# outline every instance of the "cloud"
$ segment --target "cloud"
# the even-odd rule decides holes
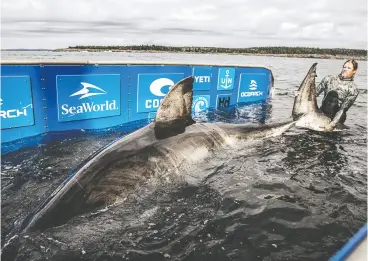
[[[333,48],[337,47],[348,48],[367,48],[367,0],[355,0],[354,4],[340,0],[297,1],[285,0],[252,1],[248,0],[229,0],[225,1],[211,0],[194,1],[166,0],[139,0],[131,1],[109,0],[66,0],[62,1],[46,0],[1,0],[1,38],[2,48],[57,48],[78,45],[116,45],[149,44],[234,47],[269,46],[308,46]]]

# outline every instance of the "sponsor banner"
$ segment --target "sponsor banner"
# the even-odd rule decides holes
[[[267,96],[268,81],[266,74],[243,73],[241,74],[240,75],[239,87],[238,98],[238,103],[258,101],[262,100],[266,100]]]
[[[148,114],[148,122],[151,122],[155,120],[156,116],[156,112],[151,112],[149,113]]]
[[[0,101],[0,107],[1,129],[5,129],[19,127],[30,126],[35,124],[34,117],[33,103],[32,96],[31,85],[29,76],[1,76],[0,94],[1,92]]]
[[[198,114],[205,111],[209,109],[210,105],[210,95],[195,95],[193,96],[192,109],[192,113],[194,114]]]
[[[216,107],[217,109],[228,108],[232,104],[231,101],[232,94],[219,94],[221,95],[217,95],[216,103]]]
[[[218,74],[218,79],[217,90],[233,90],[234,86],[235,78],[235,68],[220,68]]]
[[[121,115],[121,109],[120,102],[121,98],[120,91],[120,75],[116,74],[112,75],[57,75],[56,80],[57,86],[58,121],[63,122],[98,118],[116,116]]]
[[[164,74],[138,74],[138,85],[137,94],[138,98],[137,107],[137,112],[141,113],[144,112],[155,112],[158,108],[163,99],[173,85],[178,82],[184,78],[184,73],[168,73]]]
[[[194,76],[193,89],[195,91],[203,91],[210,90],[211,88],[211,68],[207,67],[194,67],[193,70],[193,78]]]

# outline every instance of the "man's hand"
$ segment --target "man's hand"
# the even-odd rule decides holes
[[[335,127],[336,126],[330,124],[324,127],[324,132],[332,132]]]

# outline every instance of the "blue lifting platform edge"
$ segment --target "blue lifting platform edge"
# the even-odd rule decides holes
[[[351,238],[350,238],[348,242],[328,261],[341,261],[346,259],[366,237],[367,235],[367,223]]]

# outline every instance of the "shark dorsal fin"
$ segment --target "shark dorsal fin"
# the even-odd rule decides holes
[[[181,80],[174,85],[170,90],[161,103],[157,111],[155,121],[155,133],[157,138],[165,138],[172,135],[184,132],[186,126],[188,126],[194,123],[191,115],[191,111],[193,95],[193,79],[195,79],[191,76]]]
[[[298,94],[294,100],[294,104],[292,112],[292,116],[295,120],[301,116],[310,113],[318,111],[317,102],[316,92],[315,77],[317,76],[316,69],[317,63],[314,63],[309,70],[307,74],[301,84],[298,90]]]

